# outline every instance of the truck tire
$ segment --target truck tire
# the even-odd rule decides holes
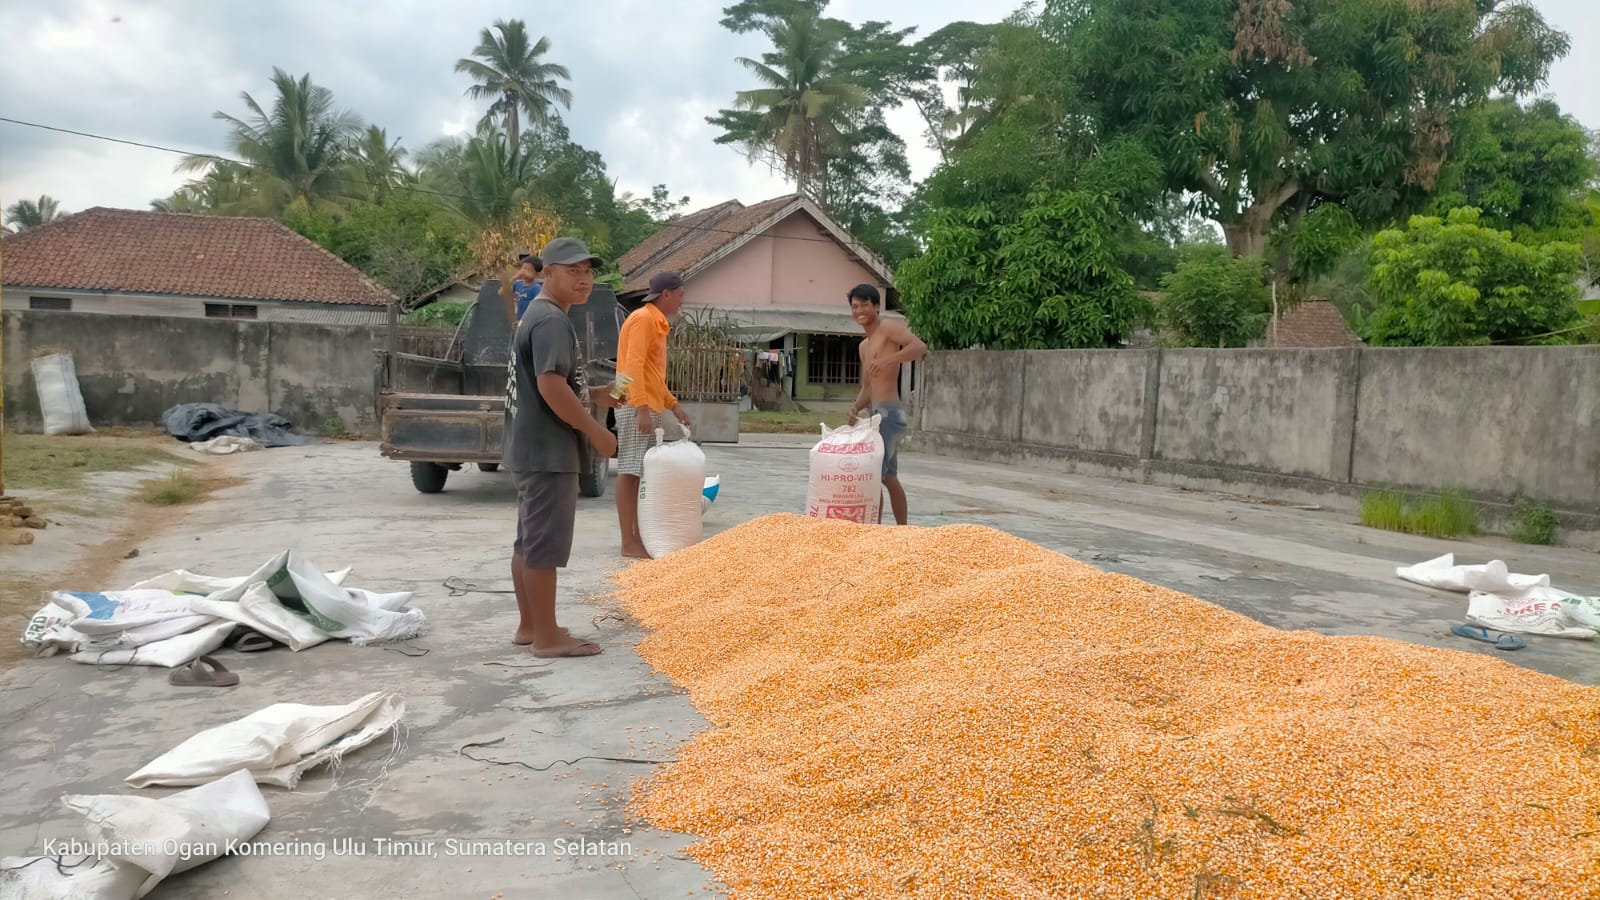
[[[500,463],[478,463],[477,466],[480,471],[486,473],[493,473],[498,471],[500,467]]]
[[[450,471],[443,466],[428,462],[412,462],[410,465],[413,484],[419,492],[427,494],[438,493],[443,490]]]
[[[580,473],[579,487],[582,496],[592,498],[604,497],[609,464],[609,460],[590,448],[590,462],[588,471]]]

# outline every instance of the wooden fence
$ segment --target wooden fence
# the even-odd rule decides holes
[[[396,348],[398,352],[436,359],[460,360],[462,353],[461,343],[457,338],[457,329],[453,327],[444,328],[403,326],[398,329]]]

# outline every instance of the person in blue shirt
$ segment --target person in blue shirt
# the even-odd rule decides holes
[[[520,321],[528,306],[538,295],[542,287],[542,263],[539,257],[528,254],[519,258],[519,270],[512,283],[515,300],[517,320]]]

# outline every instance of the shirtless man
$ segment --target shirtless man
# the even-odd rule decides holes
[[[850,410],[849,420],[853,425],[865,410],[881,415],[880,429],[885,449],[882,476],[897,525],[907,524],[907,497],[898,477],[898,443],[909,426],[899,396],[899,365],[921,359],[928,352],[925,343],[915,336],[903,322],[880,318],[880,296],[877,288],[869,284],[859,284],[847,296],[854,320],[863,326],[866,336],[859,347],[863,377],[861,390]]]

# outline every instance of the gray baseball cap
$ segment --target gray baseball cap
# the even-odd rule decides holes
[[[684,282],[681,276],[675,272],[666,271],[654,274],[649,281],[649,292],[643,302],[647,303],[655,301],[665,292],[683,287]]]
[[[590,252],[583,240],[571,237],[560,237],[549,242],[541,255],[544,265],[574,265],[586,261],[597,268],[603,265],[603,260]]]

